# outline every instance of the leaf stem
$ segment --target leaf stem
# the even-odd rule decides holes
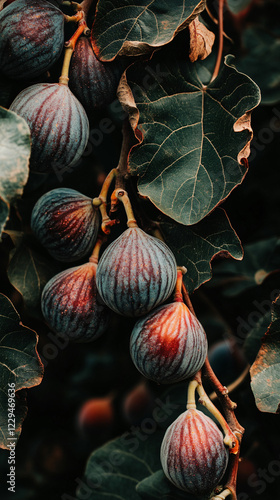
[[[138,227],[138,225],[135,219],[133,211],[127,192],[121,189],[117,189],[113,192],[112,197],[112,202],[114,202],[115,198],[116,198],[122,202],[127,216],[127,225],[129,228]]]
[[[216,63],[213,74],[211,79],[211,83],[218,76],[222,58],[223,50],[223,39],[224,35],[223,24],[223,14],[224,0],[219,0],[219,12],[218,16],[219,24],[219,46],[217,58]]]

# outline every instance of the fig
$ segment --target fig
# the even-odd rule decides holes
[[[198,320],[183,302],[175,302],[158,307],[136,323],[131,334],[130,347],[130,351],[132,359],[137,369],[146,377],[158,383],[174,383],[192,377],[203,366],[207,353],[207,338],[202,326]]]
[[[43,83],[33,85],[20,92],[11,105],[10,109],[25,119],[29,126],[31,131],[32,147],[31,151],[30,170],[45,173],[53,170],[57,174],[61,171],[75,165],[81,157],[86,147],[89,136],[89,125],[86,113],[82,106],[66,85],[58,83],[56,84],[47,84]]]
[[[98,265],[96,277],[97,288],[103,301],[114,311],[125,316],[140,316],[145,314],[153,308],[164,301],[171,295],[176,283],[177,271],[175,257],[167,245],[160,240],[147,234],[138,227],[129,227],[126,231],[107,247],[102,255]]]
[[[31,79],[41,74],[50,68],[59,58],[62,52],[64,44],[64,17],[62,12],[56,7],[47,1],[39,0],[16,0],[1,11],[0,16],[1,33],[0,44],[0,67],[2,72],[7,76],[18,79]]]
[[[45,194],[38,200],[33,209],[31,217],[31,227],[34,233],[42,245],[47,249],[51,256],[60,261],[70,262],[81,259],[86,256],[92,251],[97,238],[100,217],[98,209],[93,206],[91,199],[75,190],[68,188],[58,188],[52,190]]]
[[[98,60],[94,53],[91,44],[90,39],[82,36],[77,43],[71,61],[69,77],[69,87],[85,108],[88,113],[92,113],[96,109],[102,107],[111,103],[116,97],[116,92],[123,69],[122,65],[118,62],[114,62],[104,63]]]
[[[163,440],[160,453],[161,463],[166,477],[176,486],[180,489],[197,496],[209,495],[212,491],[220,482],[225,472],[228,462],[228,451],[225,446],[223,440],[223,435],[214,422],[210,418],[200,411],[195,409],[189,409],[180,415],[167,429]]]
[[[78,342],[87,342],[92,341],[100,337],[107,327],[109,317],[107,307],[97,302],[96,277],[96,270],[97,264],[93,262],[88,263],[65,270],[53,277],[44,287],[41,299],[41,306],[43,315],[48,325],[54,332],[63,336],[67,336],[70,340]]]

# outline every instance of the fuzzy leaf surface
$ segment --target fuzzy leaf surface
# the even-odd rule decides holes
[[[121,80],[118,91],[118,96],[123,106],[130,114],[130,121],[140,145],[133,148],[129,158],[129,167],[131,174],[139,177],[138,186],[140,194],[150,199],[158,209],[179,223],[189,225],[199,222],[230,194],[235,187],[241,183],[247,171],[243,160],[249,156],[252,133],[250,121],[251,110],[261,102],[259,88],[250,78],[234,69],[232,56],[227,56],[217,78],[207,86],[203,84],[196,70],[196,64],[184,61],[173,60],[170,55],[168,64],[157,55],[146,65],[143,76],[137,63],[130,68]]]
[[[177,33],[187,26],[198,14],[204,10],[206,4],[206,0],[174,0],[170,2],[167,0],[144,0],[140,3],[135,0],[117,0],[113,2],[106,0],[99,0],[95,19],[92,30],[92,41],[95,53],[101,60],[108,61],[112,60],[118,55],[128,55],[132,56],[144,54],[162,46],[171,41]]]

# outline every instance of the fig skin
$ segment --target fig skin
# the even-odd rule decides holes
[[[160,456],[162,467],[167,478],[178,488],[196,496],[210,495],[212,491],[220,482],[225,472],[228,462],[228,451],[224,445],[222,433],[213,421],[213,420],[200,411],[195,409],[189,409],[180,415],[169,427],[166,431],[161,447]]]
[[[1,34],[0,43],[0,63],[1,71],[8,77],[19,79],[32,79],[40,75],[49,69],[59,58],[62,52],[64,45],[64,17],[62,12],[56,7],[47,1],[39,0],[16,0],[11,4],[4,8],[0,13]]]
[[[75,190],[68,188],[58,188],[48,192],[41,197],[34,206],[31,217],[31,228],[43,247],[47,249],[51,256],[60,261],[71,262],[78,260],[88,255],[93,249],[97,238],[100,219],[99,210],[93,207],[91,199]]]
[[[143,315],[167,299],[171,294],[176,284],[177,272],[175,257],[167,245],[158,239],[147,234],[138,227],[127,228],[127,230],[106,248],[101,257],[98,265],[96,278],[97,288],[102,299],[112,310],[122,315],[135,317]]]
[[[91,45],[90,39],[82,36],[77,43],[71,61],[69,77],[69,87],[85,108],[90,116],[95,110],[111,103],[116,99],[116,93],[120,78],[124,68],[120,61],[105,63],[99,61],[95,55]]]
[[[21,91],[11,104],[10,109],[25,119],[30,128],[31,134],[32,144],[30,164],[30,170],[43,173],[52,172],[58,174],[61,170],[65,171],[69,166],[69,171],[76,166],[86,148],[89,136],[89,123],[85,110],[81,104],[72,93],[66,84],[55,84],[39,83],[31,86]]]
[[[52,278],[44,287],[41,299],[41,306],[43,315],[49,327],[56,333],[68,337],[70,341],[81,342],[89,342],[95,340],[103,334],[108,325],[109,318],[108,309],[97,301],[96,276],[96,264],[92,262],[91,262],[65,270]]]
[[[207,340],[206,335],[202,326],[198,320],[183,302],[174,302],[172,303],[158,307],[136,323],[131,334],[130,347],[130,351],[132,359],[137,369],[146,377],[158,383],[167,384],[178,382],[191,377],[197,373],[203,366],[207,353]]]

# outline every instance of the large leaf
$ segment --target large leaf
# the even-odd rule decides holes
[[[139,176],[138,187],[141,195],[148,197],[160,210],[176,221],[186,225],[197,223],[210,212],[242,181],[248,169],[243,163],[243,159],[249,156],[252,133],[250,122],[251,111],[260,101],[260,91],[252,79],[234,69],[232,56],[227,57],[217,78],[207,86],[202,83],[196,70],[196,65],[185,61],[172,61],[172,52],[167,63],[157,54],[146,67],[144,77],[137,63],[131,67],[123,77],[118,90],[119,97],[125,109],[129,111],[131,124],[141,144],[133,149],[129,159],[130,174]]]
[[[251,385],[255,398],[258,409],[263,412],[280,413],[280,295],[273,304],[272,315],[272,322],[264,338],[261,348],[255,361],[250,370],[251,376]]]
[[[271,312],[270,310],[261,317],[252,330],[251,329],[246,337],[243,347],[245,354],[250,364],[253,364],[261,347],[262,340],[266,333],[271,322]]]
[[[8,394],[9,384],[15,384],[15,391],[35,386],[41,383],[43,372],[43,366],[39,358],[36,347],[37,345],[37,336],[35,332],[26,327],[21,324],[19,315],[8,298],[0,293],[0,447],[6,449],[11,442],[10,438],[16,441],[20,435],[22,422],[25,417],[27,411],[25,399],[25,395],[21,392],[16,394],[16,405],[15,414],[16,418],[15,427],[15,431],[12,435],[8,430]]]
[[[238,58],[236,62],[237,68],[241,71],[243,71],[256,81],[256,83],[260,86],[262,95],[262,103],[271,105],[280,102],[280,75],[279,71],[280,49],[280,29],[270,31],[264,26],[253,26],[244,30],[242,38],[244,49],[244,55]],[[276,130],[272,129],[273,132],[279,131],[279,126]]]
[[[202,284],[211,279],[211,262],[214,257],[222,252],[225,256],[230,256],[241,261],[243,253],[240,241],[232,227],[224,210],[218,208],[211,214],[202,221],[192,226],[188,227],[172,222],[163,222],[160,226],[166,242],[170,247],[174,253],[179,266],[186,266],[187,272],[184,276],[184,280],[189,293],[191,293]]]
[[[172,2],[165,0],[145,0],[138,2],[135,0],[115,0],[113,3],[109,0],[99,0],[95,19],[92,30],[92,40],[95,52],[100,59],[105,61],[109,61],[115,58],[117,54],[122,55],[137,55],[144,54],[154,49],[166,44],[172,40],[176,34],[184,28],[205,8],[206,0],[172,0]]]
[[[13,235],[12,239],[16,242],[16,247],[13,251],[11,259],[8,268],[8,276],[11,283],[23,296],[24,302],[30,316],[41,318],[41,293],[46,283],[56,274],[62,269],[57,262],[50,257],[43,255],[34,249],[32,243],[32,239],[27,236],[23,236],[21,240]]]
[[[127,433],[121,437],[110,442],[92,453],[88,461],[85,473],[85,477],[77,491],[77,499],[83,500],[86,491],[88,500],[102,500],[105,498],[124,500],[141,500],[136,490],[138,483],[161,467],[159,456],[159,452],[164,432],[152,430],[148,425],[146,434],[140,430],[140,435]]]
[[[268,239],[259,241],[249,244],[244,247],[244,258],[242,262],[228,261],[221,262],[215,267],[213,279],[211,283],[212,286],[221,285],[224,287],[224,294],[229,297],[237,295],[247,290],[260,286],[263,282],[270,274],[280,270],[280,239],[274,237]]]
[[[29,128],[24,119],[12,112],[0,107],[0,162],[1,166],[0,173],[0,229],[2,231],[8,216],[8,209],[9,205],[14,199],[22,194],[23,188],[27,181],[29,172],[28,167],[31,149],[30,134]]]

